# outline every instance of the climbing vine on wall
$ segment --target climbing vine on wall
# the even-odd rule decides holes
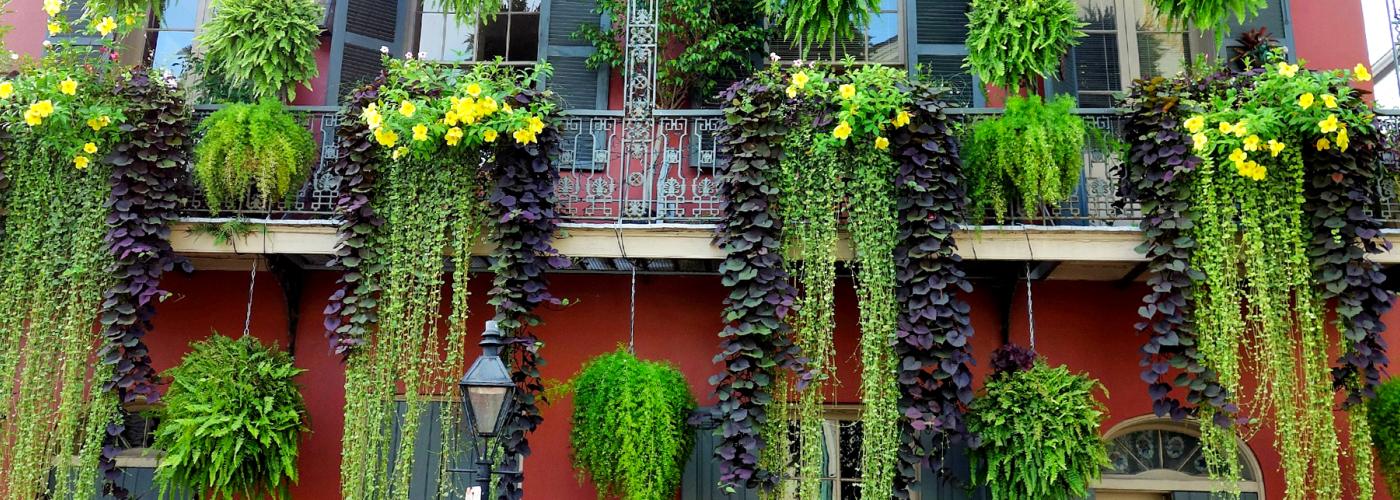
[[[437,67],[417,60],[387,60],[384,79],[355,93],[349,110],[353,124],[338,137],[345,153],[333,167],[344,176],[340,209],[346,216],[335,261],[348,269],[326,310],[326,325],[333,349],[347,357],[347,397],[342,486],[348,498],[406,497],[410,488],[414,445],[424,431],[415,425],[427,405],[424,395],[450,393],[464,366],[470,332],[467,324],[471,250],[487,232],[498,247],[492,302],[510,339],[514,376],[524,389],[516,418],[504,441],[510,461],[528,453],[524,435],[540,423],[535,400],[542,390],[534,350],[527,328],[538,323],[534,308],[555,301],[546,290],[543,273],[568,262],[551,249],[554,230],[552,157],[557,148],[557,132],[550,126],[556,107],[550,96],[528,89],[549,70],[546,65],[522,75],[503,65],[485,64],[466,69]],[[456,444],[457,405],[443,405],[443,443]],[[443,285],[451,285],[447,335],[438,334]],[[499,490],[504,497],[520,498],[519,478],[510,478]],[[396,412],[402,413],[401,439],[395,449],[389,439]],[[395,399],[401,385],[404,410]],[[446,268],[442,252],[450,252]]]
[[[1290,499],[1312,492],[1331,497],[1342,496],[1339,442],[1332,412],[1334,387],[1346,388],[1350,407],[1369,396],[1385,360],[1379,317],[1388,307],[1390,295],[1378,285],[1384,278],[1366,256],[1383,248],[1377,222],[1362,210],[1375,200],[1380,172],[1372,113],[1347,80],[1369,78],[1364,66],[1351,71],[1310,71],[1282,61],[1242,74],[1216,73],[1201,79],[1139,81],[1129,102],[1136,109],[1129,123],[1129,136],[1135,139],[1124,187],[1144,203],[1146,247],[1155,274],[1139,328],[1152,334],[1143,350],[1145,373],[1158,414],[1202,417],[1203,453],[1214,476],[1238,477],[1233,423],[1245,422],[1237,403],[1244,403],[1250,415],[1271,416]],[[1330,339],[1323,323],[1326,302],[1337,299],[1339,339]],[[1247,393],[1241,381],[1245,372],[1259,373],[1260,389]],[[1372,490],[1367,469],[1354,474],[1363,497]],[[1339,367],[1331,368],[1328,350],[1343,352]],[[1173,385],[1188,390],[1185,403],[1171,396]]]
[[[842,206],[849,201],[849,231],[855,252],[852,263],[860,308],[862,377],[862,489],[877,497],[906,491],[918,463],[938,454],[918,442],[926,432],[961,430],[960,414],[971,396],[965,343],[970,336],[965,305],[950,297],[953,288],[967,287],[952,255],[951,233],[933,234],[947,227],[964,202],[957,173],[939,168],[956,165],[956,154],[936,90],[908,82],[903,73],[883,67],[863,67],[837,76],[818,67],[776,65],[731,88],[725,96],[728,127],[722,136],[728,154],[725,174],[726,224],[719,241],[730,255],[721,269],[732,288],[725,319],[729,322],[718,361],[726,362],[727,372],[714,378],[719,394],[721,481],[730,486],[766,487],[777,481],[771,468],[795,464],[798,495],[820,492],[822,412],[834,370],[832,301],[838,217]],[[800,452],[790,459],[784,446],[787,423],[771,421],[775,417],[795,419]],[[790,270],[802,285],[795,316],[787,314],[794,292],[786,282]],[[941,281],[938,287],[915,286],[921,277]],[[902,231],[919,245],[912,249],[899,240]],[[785,403],[795,397],[796,409],[788,412]],[[783,256],[797,256],[799,263],[784,263]],[[950,376],[924,370],[943,368]]]

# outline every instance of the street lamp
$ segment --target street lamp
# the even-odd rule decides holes
[[[496,321],[487,321],[481,340],[482,353],[473,363],[459,383],[468,430],[474,438],[477,455],[477,480],[484,500],[490,498],[490,487],[494,464],[491,455],[494,447],[490,441],[507,425],[514,411],[516,387],[508,368],[501,358],[502,335]]]

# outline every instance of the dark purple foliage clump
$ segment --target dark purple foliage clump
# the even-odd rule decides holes
[[[991,356],[991,368],[994,376],[1029,370],[1034,366],[1037,355],[1033,349],[1008,343],[994,350]]]

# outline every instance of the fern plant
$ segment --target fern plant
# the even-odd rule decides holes
[[[1050,76],[1057,71],[1066,52],[1084,36],[1081,29],[1085,24],[1078,19],[1078,8],[1074,0],[973,0],[968,16],[967,55],[965,64],[982,82],[1011,90],[1015,94],[1035,76]]]
[[[1010,198],[1019,196],[1023,209],[1030,213],[1044,205],[1052,205],[1068,199],[1077,187],[1083,166],[1083,153],[1088,127],[1082,119],[1072,113],[1073,99],[1063,95],[1046,104],[1038,96],[1008,98],[1004,114],[999,117],[984,120],[972,125],[964,142],[964,171],[969,186],[970,204],[970,220],[981,221],[990,209],[999,223],[1005,220]]]
[[[203,25],[197,41],[205,50],[205,56],[213,71],[217,71],[232,85],[246,88],[257,98],[280,98],[295,99],[295,85],[304,85],[319,74],[314,54],[319,45],[320,25],[325,16],[324,9],[317,0],[214,0],[213,17]]]
[[[255,337],[245,336],[237,340],[217,334],[208,339],[195,343],[179,365],[166,373],[173,380],[166,396],[161,424],[156,428],[155,447],[166,453],[153,477],[161,490],[182,489],[199,492],[201,498],[287,498],[288,486],[298,480],[296,465],[300,435],[305,429],[306,411],[301,393],[293,378],[305,370],[297,369],[286,352],[261,344]]]
[[[620,498],[626,500],[649,500],[674,497],[682,476],[682,470],[694,443],[694,433],[686,423],[696,404],[685,378],[677,369],[668,364],[639,360],[628,351],[620,350],[589,360],[573,380],[574,404],[570,442],[573,462],[580,474],[580,479],[588,478],[595,484],[599,498]]]
[[[807,48],[830,43],[832,57],[836,58],[837,41],[853,39],[869,23],[873,14],[879,10],[879,0],[762,0],[762,7],[767,16],[775,18],[786,38],[802,42],[805,57]]]
[[[1223,42],[1225,34],[1230,32],[1229,22],[1232,17],[1241,23],[1248,17],[1253,17],[1260,9],[1268,7],[1267,0],[1150,0],[1154,8],[1164,16],[1183,26],[1189,24],[1202,31],[1213,31],[1215,35],[1215,42],[1218,48]]]
[[[264,205],[293,196],[305,182],[315,155],[315,146],[310,132],[276,100],[266,99],[258,104],[231,104],[215,112],[200,124],[199,132],[203,137],[196,148],[195,178],[203,189],[210,207],[216,212],[243,199],[254,189],[261,194]]]
[[[1392,495],[1400,494],[1400,378],[1393,378],[1377,388],[1375,398],[1369,402],[1366,413],[1369,419],[1372,440],[1380,466],[1381,473]]]
[[[1107,449],[1098,432],[1106,413],[1105,406],[1095,397],[1098,392],[1106,392],[1096,380],[1070,372],[1065,366],[1051,368],[1041,359],[1029,369],[998,372],[989,379],[981,396],[973,401],[969,418],[969,430],[981,439],[983,445],[972,450],[974,481],[987,487],[992,499],[1073,499],[1085,497],[1091,484],[1099,478],[1102,468],[1109,465]]]

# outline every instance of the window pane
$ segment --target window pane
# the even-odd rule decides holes
[[[473,25],[460,23],[450,17],[445,20],[444,30],[441,41],[442,45],[443,60],[452,61],[469,61],[475,59],[475,30]]]
[[[1151,78],[1157,76],[1173,76],[1184,71],[1186,63],[1190,56],[1187,35],[1183,33],[1139,33],[1137,37],[1138,43],[1138,55],[1141,65],[1140,70],[1143,78]]]
[[[873,15],[869,27],[869,60],[880,62],[897,62],[901,61],[900,47],[898,41],[900,20],[898,13],[884,13]]]
[[[1080,19],[1087,23],[1083,30],[1103,30],[1112,31],[1117,29],[1115,0],[1077,0],[1080,7]]]
[[[1081,40],[1081,44],[1074,49],[1075,57],[1075,72],[1079,91],[1120,91],[1121,79],[1121,69],[1119,65],[1119,53],[1114,34],[1090,34]]]
[[[539,29],[539,14],[512,14],[510,19],[511,39],[509,45],[509,55],[507,59],[511,61],[533,61],[537,60]]]
[[[1111,94],[1092,94],[1080,93],[1078,96],[1079,107],[1088,108],[1108,108],[1115,107],[1115,100]]]
[[[479,52],[481,60],[489,61],[497,57],[506,57],[510,20],[510,15],[498,15],[492,22],[485,24],[481,27]]]
[[[157,69],[168,69],[177,75],[183,72],[182,62],[189,56],[194,37],[193,32],[170,31],[150,31],[147,37],[147,49],[151,55],[151,67]]]
[[[196,26],[196,19],[198,11],[199,0],[166,0],[159,19],[159,27],[165,29],[174,29],[193,30]]]
[[[839,422],[839,473],[841,478],[850,479],[857,479],[862,477],[861,467],[862,429],[860,422]]]
[[[446,14],[426,12],[421,16],[418,51],[424,53],[424,59],[431,60],[444,60],[443,45],[443,36],[445,28]]]

